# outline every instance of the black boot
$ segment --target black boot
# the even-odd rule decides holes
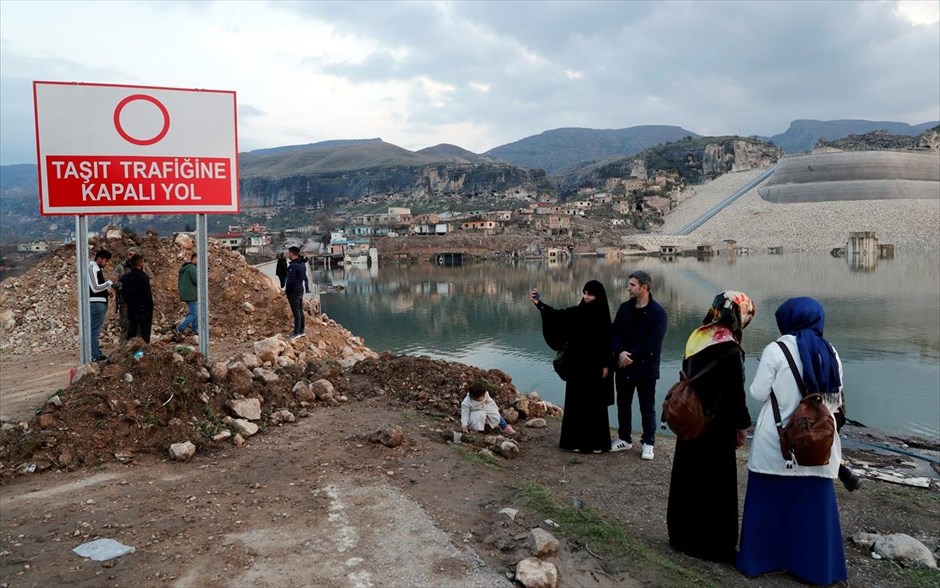
[[[852,492],[860,488],[862,484],[862,479],[853,473],[849,468],[844,465],[840,465],[838,473],[838,477],[848,491]]]

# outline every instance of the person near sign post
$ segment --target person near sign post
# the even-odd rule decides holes
[[[105,279],[104,274],[112,256],[108,250],[100,250],[95,253],[94,260],[90,262],[87,269],[89,286],[90,318],[90,334],[92,354],[92,361],[102,361],[106,359],[100,349],[99,338],[104,322],[108,306],[108,299],[113,282]]]
[[[178,287],[180,300],[187,305],[187,314],[183,320],[175,329],[174,338],[177,342],[182,341],[183,333],[186,328],[190,328],[193,335],[198,335],[198,303],[197,274],[196,265],[198,256],[196,252],[192,252],[189,262],[184,263],[180,268],[178,274]]]
[[[115,298],[115,302],[119,317],[119,322],[121,330],[120,343],[123,344],[127,341],[129,325],[127,309],[127,304],[122,291],[122,278],[125,274],[129,273],[132,267],[131,262],[132,257],[136,255],[141,255],[141,250],[137,247],[129,247],[126,258],[123,262],[115,264],[112,282],[116,293]],[[153,273],[145,261],[142,270],[152,282],[153,279]]]

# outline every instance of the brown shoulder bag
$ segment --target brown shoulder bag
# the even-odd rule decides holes
[[[692,440],[698,438],[706,429],[713,415],[705,412],[698,394],[693,385],[693,381],[701,377],[725,359],[735,354],[740,354],[740,347],[735,347],[731,352],[711,362],[694,376],[690,380],[684,371],[680,371],[680,380],[670,388],[665,397],[662,408],[661,428],[665,430],[667,424],[680,440]]]
[[[775,422],[779,438],[782,456],[786,462],[787,469],[792,469],[794,464],[802,466],[819,466],[828,464],[835,433],[835,425],[834,420],[820,393],[807,394],[805,385],[789,350],[785,344],[780,341],[776,342],[784,353],[801,395],[802,399],[791,416],[787,425],[783,426],[777,399],[772,389],[770,395]]]

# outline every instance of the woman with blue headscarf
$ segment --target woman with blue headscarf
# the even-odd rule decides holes
[[[807,393],[820,393],[829,412],[834,414],[842,404],[842,364],[834,348],[823,338],[825,315],[822,305],[812,298],[802,297],[789,299],[779,307],[775,315],[781,336],[777,340],[787,347],[799,373],[794,374],[782,349],[775,341],[765,348],[749,392],[753,398],[764,403],[755,428],[748,464],[749,473],[737,567],[744,574],[751,577],[773,571],[788,571],[804,582],[825,585],[848,579],[834,484],[841,460],[841,444],[838,434],[834,438],[828,464],[817,466],[788,465],[782,454],[770,397],[772,391],[776,397],[784,426],[802,399],[795,377],[802,377]]]

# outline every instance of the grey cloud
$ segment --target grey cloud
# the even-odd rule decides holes
[[[407,48],[411,54],[401,62],[380,51],[361,64],[336,64],[320,69],[356,82],[425,77],[457,87],[446,110],[415,107],[411,124],[438,124],[456,119],[492,124],[499,134],[511,126],[520,135],[559,126],[617,127],[650,123],[680,124],[697,132],[781,133],[792,118],[886,117],[892,113],[936,111],[940,96],[940,39],[937,26],[913,28],[897,18],[891,3],[808,2],[658,3],[579,2],[517,3],[457,2],[441,8],[428,3],[304,3],[289,6],[305,16],[332,22],[338,31],[372,39],[386,49]],[[491,92],[483,95],[466,87],[467,82],[491,83]],[[528,63],[523,52],[535,53],[548,61],[544,65]],[[581,80],[567,80],[564,70],[583,72]]]

